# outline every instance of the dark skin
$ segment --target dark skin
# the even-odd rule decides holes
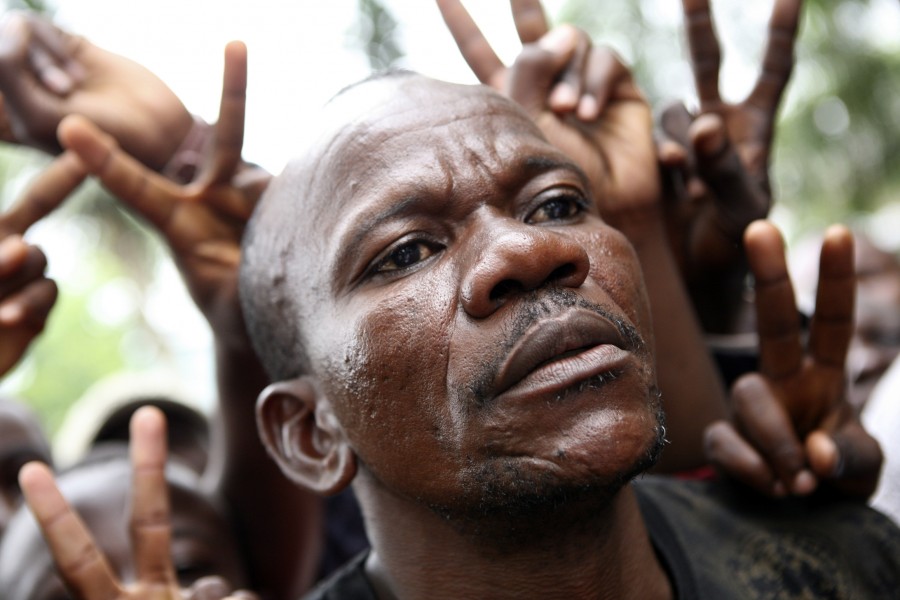
[[[0,33],[0,89],[3,101],[3,140],[27,145],[55,154],[62,150],[56,135],[57,125],[68,114],[82,114],[115,137],[123,148],[151,169],[159,170],[166,164],[191,127],[192,118],[175,94],[157,77],[137,63],[97,47],[84,38],[66,33],[38,15],[22,12],[6,13]]]
[[[768,169],[777,112],[794,64],[793,52],[802,0],[777,0],[773,9],[761,72],[754,88],[743,101],[735,103],[724,102],[719,92],[720,49],[708,0],[683,0],[685,26],[697,94],[700,101],[699,112],[691,113],[680,103],[666,107],[661,116],[661,136],[657,149],[664,176],[668,232],[675,255],[705,329],[715,333],[735,332],[742,307],[741,296],[747,267],[741,239],[744,230],[752,221],[766,216],[772,203]]]
[[[673,444],[663,456],[658,470],[666,473],[703,466],[702,438],[704,426],[725,415],[725,393],[702,338],[701,330],[667,244],[652,135],[650,110],[627,69],[608,48],[594,47],[584,33],[565,25],[550,32],[540,3],[534,0],[511,1],[512,13],[524,49],[512,67],[504,66],[458,0],[439,0],[438,5],[460,51],[481,81],[508,95],[526,109],[550,141],[575,160],[591,180],[593,198],[604,219],[627,235],[639,254],[653,314],[659,383],[667,413],[667,433]]]
[[[636,258],[623,236],[600,221],[578,168],[548,144],[519,109],[485,91],[417,80],[399,95],[392,80],[366,84],[330,104],[339,121],[312,151],[275,181],[256,221],[265,231],[261,248],[247,247],[250,268],[266,272],[290,259],[298,285],[289,285],[291,323],[306,334],[309,374],[271,385],[259,400],[258,418],[268,449],[291,480],[323,494],[341,490],[353,480],[368,517],[375,550],[366,569],[381,596],[433,596],[437,588],[451,597],[496,596],[497,590],[562,597],[595,597],[608,590],[613,597],[668,597],[672,592],[650,546],[630,488],[610,483],[610,471],[630,470],[658,433],[652,414],[652,359],[603,320],[612,317],[646,335],[650,326]],[[491,495],[479,498],[477,480],[466,486],[473,461],[490,473],[492,464],[518,464],[523,475],[551,474],[554,484],[593,479],[597,498],[575,498],[524,528],[557,545],[554,553],[503,537],[511,521],[504,520],[496,531],[472,529],[471,502],[491,502]],[[593,330],[601,352],[588,363],[618,372],[587,387],[577,382],[591,374],[577,356],[585,351],[582,330]],[[295,254],[273,256],[265,245],[280,236],[310,240]],[[413,143],[430,152],[402,153],[389,165],[377,161],[373,147],[388,151]],[[603,308],[606,318],[572,304],[553,300],[563,289]],[[485,367],[496,374],[474,388],[456,385]],[[535,303],[543,306],[524,328],[508,325]],[[283,295],[283,282],[274,281],[259,296]],[[485,348],[480,357],[499,356],[501,361],[471,361],[472,348]],[[558,340],[579,345],[575,355],[558,346]],[[796,311],[776,302],[780,319]],[[751,244],[764,265],[772,257]],[[553,412],[554,431],[547,432],[547,412]],[[527,344],[497,342],[512,335]],[[511,515],[527,518],[528,509],[519,507]],[[317,204],[325,189],[333,202]],[[423,504],[444,503],[439,513]],[[786,392],[802,392],[805,386],[789,386]]]
[[[257,408],[264,438],[283,469],[299,482],[324,492],[338,491],[353,478],[374,550],[366,569],[382,597],[422,597],[438,589],[447,597],[495,597],[499,590],[556,596],[668,597],[672,591],[647,539],[630,487],[618,491],[618,475],[636,469],[659,439],[651,350],[621,333],[620,326],[648,338],[649,315],[636,256],[623,235],[601,221],[579,168],[547,142],[519,107],[482,88],[457,87],[416,77],[408,82],[372,82],[332,102],[329,109],[354,125],[336,129],[284,176],[304,187],[272,185],[257,227],[282,223],[290,235],[312,240],[290,271],[302,313],[296,317],[310,353],[309,375],[271,386]],[[495,523],[477,518],[477,505],[493,502],[478,483],[480,471],[506,490],[505,467],[537,487],[509,491],[538,499],[586,482],[598,493],[546,513],[544,522],[519,513]],[[508,526],[526,525],[547,544],[539,549],[497,534]],[[598,308],[605,315],[558,300],[561,295]],[[482,392],[470,388],[473,371],[484,373]],[[375,149],[398,157],[387,165],[375,160]],[[273,261],[273,256],[255,256],[252,244],[250,261]],[[402,211],[391,210],[404,198],[411,199]],[[332,202],[316,205],[327,189]],[[399,153],[411,145],[428,152]]]
[[[103,598],[121,600],[166,599],[215,600],[225,598],[252,600],[255,596],[245,593],[229,594],[229,586],[219,579],[204,579],[185,591],[179,586],[169,550],[172,534],[169,512],[168,488],[164,471],[166,458],[164,416],[154,408],[145,407],[136,412],[132,422],[131,443],[131,460],[133,468],[132,495],[130,515],[130,537],[135,575],[133,584],[123,584],[115,574],[106,557],[98,548],[86,526],[57,489],[51,471],[42,463],[29,463],[20,472],[20,482],[27,501],[45,537],[56,562],[59,574],[74,597],[92,600]]]
[[[241,161],[246,83],[246,48],[234,43],[226,50],[226,66],[219,120],[207,148],[206,163],[192,183],[180,186],[152,171],[170,159],[175,146],[154,144],[161,123],[176,123],[191,117],[165,84],[140,65],[99,49],[32,16],[20,20],[31,34],[6,40],[25,47],[15,56],[28,61],[28,70],[13,71],[24,81],[0,81],[0,85],[21,92],[24,104],[53,109],[8,114],[31,128],[59,127],[59,142],[72,150],[59,158],[65,164],[74,160],[82,171],[95,175],[108,190],[159,230],[169,244],[190,293],[213,329],[216,347],[218,383],[221,394],[222,452],[216,452],[219,462],[210,466],[206,482],[229,500],[249,562],[253,586],[265,595],[277,598],[299,596],[314,581],[319,545],[320,500],[291,485],[268,459],[255,431],[246,424],[252,421],[252,400],[269,381],[248,342],[238,303],[236,285],[240,235],[270,175]],[[65,171],[48,173],[41,179],[47,190],[22,203],[32,214],[31,223],[60,203],[74,186]],[[82,116],[62,117],[73,109],[96,120],[106,133]],[[35,137],[24,137],[19,141],[47,148]],[[273,538],[284,543],[277,552],[272,549]],[[141,140],[134,148],[129,141],[134,135]],[[58,84],[66,77],[70,78],[63,91]],[[26,336],[29,341],[36,332],[32,327]],[[49,60],[35,60],[43,51]],[[250,477],[259,485],[244,485]],[[261,501],[269,510],[257,511]],[[296,556],[305,557],[298,569]],[[122,145],[137,153],[132,157]],[[181,138],[174,133],[165,140]]]
[[[768,222],[757,222],[748,227],[744,241],[756,281],[757,315],[760,339],[760,371],[739,378],[732,391],[734,413],[732,423],[720,422],[708,428],[705,441],[712,463],[728,463],[730,475],[760,491],[773,496],[808,495],[820,485],[846,496],[864,499],[874,492],[883,458],[877,442],[864,430],[846,394],[845,362],[853,328],[855,274],[853,266],[853,239],[847,228],[834,226],[827,233],[822,247],[816,309],[810,327],[808,342],[804,342],[785,260],[782,239],[777,230]]]
[[[320,499],[292,485],[267,457],[255,431],[246,424],[252,421],[253,399],[269,381],[248,341],[237,297],[237,267],[240,257],[240,239],[247,221],[270,175],[241,163],[246,77],[246,48],[234,42],[226,50],[226,66],[220,115],[207,164],[193,183],[179,186],[155,173],[122,150],[115,140],[81,117],[69,117],[61,123],[59,134],[62,144],[76,154],[108,190],[156,227],[168,242],[191,295],[210,324],[214,334],[224,447],[217,454],[221,461],[211,466],[208,482],[229,500],[250,568],[252,586],[265,596],[274,598],[299,596],[314,580],[320,543],[318,526],[322,509]],[[273,549],[272,540],[278,540],[278,547]],[[247,486],[248,479],[257,483]]]
[[[56,283],[44,276],[46,258],[38,248],[25,242],[22,237],[28,228],[54,209],[80,184],[86,174],[79,160],[72,153],[65,153],[54,161],[44,173],[35,180],[13,206],[0,216],[0,333],[0,376],[4,375],[18,362],[33,339],[42,331],[57,295]]]

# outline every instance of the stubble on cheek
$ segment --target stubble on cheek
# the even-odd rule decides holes
[[[349,433],[350,440],[361,459],[376,474],[390,470],[415,469],[418,458],[431,451],[435,441],[439,446],[447,436],[448,411],[446,399],[446,376],[449,328],[441,313],[433,308],[436,297],[407,294],[396,296],[369,306],[364,317],[356,322],[342,350],[339,368],[343,377],[336,392],[346,401],[340,402],[337,415]],[[387,451],[392,456],[380,459],[371,453],[375,446],[379,452]]]

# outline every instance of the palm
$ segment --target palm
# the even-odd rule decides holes
[[[618,86],[624,89],[620,97],[614,97],[604,110],[602,119],[593,123],[586,123],[573,116],[560,116],[548,110],[543,111],[534,119],[550,142],[574,159],[585,172],[594,187],[593,194],[602,215],[612,222],[627,212],[655,206],[659,198],[659,181],[656,175],[656,160],[651,135],[651,115],[648,105],[629,82]],[[608,148],[617,148],[615,153],[608,152]]]

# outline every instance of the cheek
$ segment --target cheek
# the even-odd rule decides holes
[[[614,229],[608,227],[604,230],[591,233],[588,241],[591,259],[590,277],[602,287],[629,318],[649,345],[653,342],[651,317],[641,267],[634,249],[622,234]]]
[[[438,400],[446,396],[447,353],[450,315],[453,306],[438,286],[425,284],[434,278],[420,277],[421,285],[412,285],[416,280],[402,281],[387,293],[377,296],[371,295],[360,300],[362,309],[344,347],[341,367],[347,375],[341,394],[350,401],[341,403],[337,415],[348,431],[355,446],[364,445],[367,439],[383,445],[389,439],[391,448],[419,452],[424,431],[432,438],[443,420],[446,404]]]

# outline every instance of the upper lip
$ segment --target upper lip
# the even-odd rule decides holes
[[[515,344],[501,365],[494,383],[494,396],[499,395],[510,388],[540,366],[546,363],[572,353],[577,353],[600,345],[609,344],[627,350],[626,343],[623,335],[613,322],[599,314],[585,309],[575,309],[538,322],[529,328]]]

